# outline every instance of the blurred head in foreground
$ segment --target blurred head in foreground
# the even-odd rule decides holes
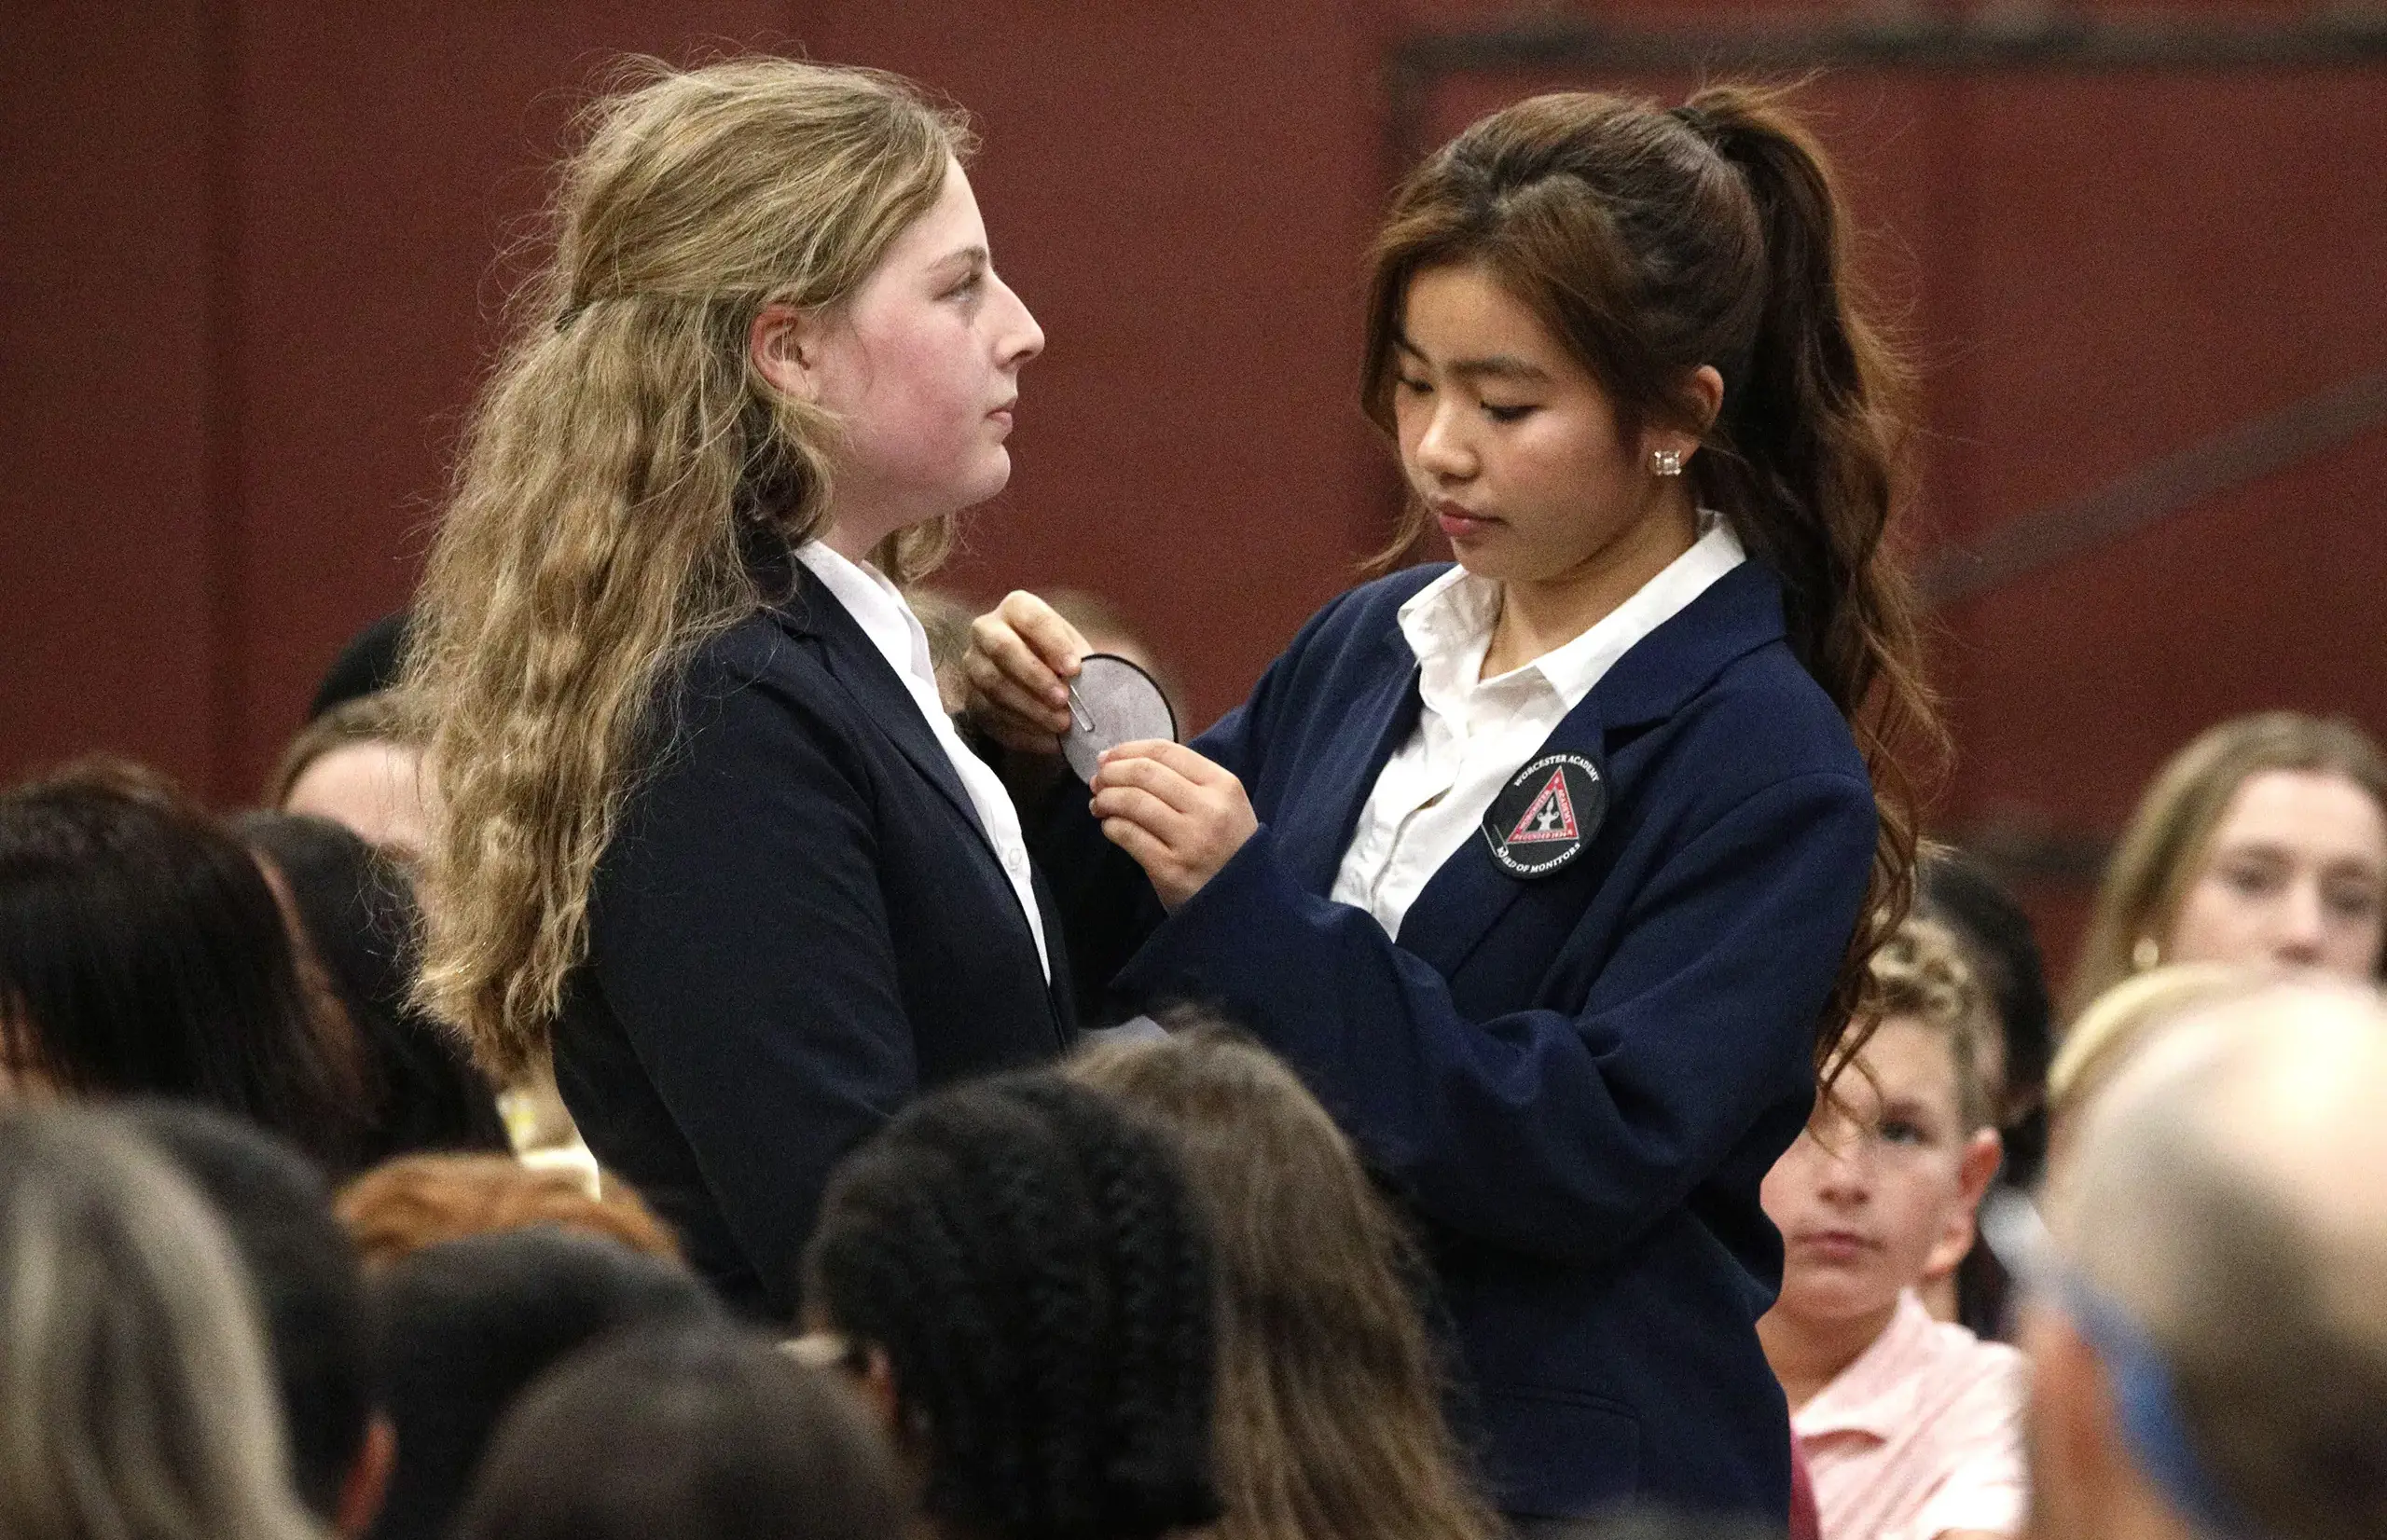
[[[459,1540],[900,1540],[911,1516],[900,1472],[878,1430],[853,1395],[829,1372],[807,1368],[769,1343],[715,1325],[635,1331],[591,1347],[557,1367],[523,1394],[496,1433],[455,1534]]]
[[[2049,1537],[2260,1534],[2277,1540],[2344,1540],[2387,1533],[2387,1012],[2369,990],[2284,983],[2189,1010],[2137,1053],[2088,1108],[2069,1162],[2048,1191],[2051,1236],[2042,1241],[2017,1220],[2014,1251],[2042,1250],[2024,1269],[2033,1286],[2021,1333],[2035,1371],[2032,1416],[2036,1524]]]
[[[99,1113],[53,1108],[0,1115],[0,1533],[14,1540],[172,1540],[234,1535],[245,1540],[310,1540],[317,1533],[293,1492],[268,1349],[239,1254],[204,1200],[134,1133]]]

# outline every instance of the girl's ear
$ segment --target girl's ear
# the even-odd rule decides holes
[[[751,361],[757,371],[780,392],[812,403],[820,400],[822,323],[819,312],[782,303],[764,305],[750,328],[749,345]]]
[[[1688,388],[1697,411],[1697,418],[1702,433],[1712,427],[1720,412],[1724,391],[1724,382],[1719,371],[1712,365],[1703,364],[1690,375]]]
[[[1713,425],[1720,410],[1724,388],[1721,375],[1713,365],[1702,364],[1686,378],[1681,402],[1697,426],[1696,431],[1683,427],[1653,427],[1644,430],[1640,459],[1644,464],[1657,464],[1656,456],[1668,455],[1674,466],[1688,466],[1706,430]]]
[[[2002,1165],[2004,1152],[2002,1135],[1995,1128],[1985,1127],[1976,1131],[1966,1144],[1959,1165],[1959,1181],[1963,1205],[1968,1213],[1976,1211]]]
[[[1981,1200],[2002,1163],[2003,1151],[2002,1137],[1994,1128],[1978,1129],[1963,1148],[1957,1171],[1958,1195],[1944,1217],[1941,1232],[1925,1263],[1925,1277],[1937,1277],[1952,1271],[1972,1249],[1977,1236],[1977,1212]]]

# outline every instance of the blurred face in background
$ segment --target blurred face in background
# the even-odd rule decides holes
[[[1856,1063],[1837,1082],[1842,1107],[1821,1105],[1813,1122],[1770,1172],[1761,1188],[1762,1206],[1783,1234],[1786,1252],[1781,1295],[1767,1321],[1776,1326],[1835,1327],[1874,1317],[1885,1324],[1902,1290],[1917,1284],[1938,1261],[1952,1267],[1971,1244],[1974,1206],[1996,1168],[1999,1145],[1994,1132],[1964,1127],[1954,1050],[1947,1032],[1909,1017],[1892,1016],[1883,1021]]]
[[[2382,914],[2387,913],[2387,818],[2371,796],[2351,778],[2327,771],[2270,770],[2252,775],[2240,786],[2219,821],[2160,953],[2165,962],[2215,962],[2291,971],[2313,970],[2363,982],[2377,977],[2382,941]]]
[[[317,756],[293,781],[281,811],[324,818],[343,825],[371,845],[407,863],[419,861],[427,845],[430,831],[419,750],[382,739],[343,743]]]

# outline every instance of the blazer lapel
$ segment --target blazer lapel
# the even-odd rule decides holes
[[[1585,755],[1609,778],[1606,736],[1667,719],[1738,658],[1785,636],[1779,582],[1769,570],[1750,558],[1719,578],[1688,606],[1630,649],[1559,724],[1527,762],[1556,751]],[[1535,879],[1514,877],[1500,870],[1479,831],[1433,874],[1402,921],[1397,942],[1450,978]],[[1616,805],[1617,789],[1609,782],[1609,809]],[[1580,860],[1598,859],[1596,849],[1587,849]]]
[[[1434,873],[1404,916],[1396,942],[1433,965],[1446,978],[1453,977],[1487,933],[1501,920],[1534,879],[1512,876],[1496,864],[1484,836],[1473,830],[1459,849]],[[1605,748],[1606,727],[1596,687],[1559,724],[1527,760],[1527,763],[1552,753],[1571,752],[1592,760],[1604,781],[1609,774]],[[1597,846],[1597,830],[1586,841],[1587,846]],[[1578,859],[1594,859],[1589,847]]]
[[[1297,794],[1287,796],[1269,817],[1277,829],[1280,854],[1304,887],[1322,895],[1330,893],[1368,798],[1388,759],[1415,730],[1423,708],[1417,686],[1419,669],[1403,638],[1396,633],[1389,643],[1402,666],[1388,667],[1378,683],[1358,695],[1301,777]]]
[[[796,594],[777,611],[780,617],[820,640],[830,672],[855,700],[870,722],[955,808],[976,836],[980,847],[1000,872],[1000,859],[953,763],[921,714],[919,707],[891,666],[845,609],[807,573],[802,573]]]

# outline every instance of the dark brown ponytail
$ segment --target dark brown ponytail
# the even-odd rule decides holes
[[[1743,538],[1781,576],[1791,647],[1850,720],[1878,786],[1883,830],[1874,884],[1851,954],[1852,970],[1885,940],[1912,901],[1920,816],[1908,755],[1936,767],[1946,756],[1945,730],[1923,673],[1919,597],[1908,574],[1883,548],[1896,497],[1911,393],[1908,373],[1859,308],[1850,277],[1845,208],[1820,147],[1771,92],[1723,86],[1698,93],[1679,116],[1743,175],[1759,219],[1767,273],[1745,388],[1732,400],[1719,437],[1726,453],[1704,456],[1704,489],[1718,507],[1769,507],[1779,516],[1741,521]],[[1839,979],[1833,1019],[1853,1019],[1865,1010],[1866,977],[1855,970]],[[1862,1044],[1859,1035],[1827,1045],[1818,1065],[1828,1074]]]
[[[1701,503],[1723,511],[1751,554],[1781,579],[1789,646],[1849,721],[1875,780],[1883,825],[1870,894],[1816,1039],[1816,1067],[1827,1085],[1867,1036],[1868,959],[1911,904],[1920,816],[1912,765],[1937,773],[1946,736],[1923,674],[1918,597],[1886,544],[1908,421],[1907,374],[1864,312],[1850,278],[1847,215],[1821,151],[1769,90],[1720,86],[1675,109],[1589,92],[1537,96],[1481,120],[1423,164],[1400,188],[1374,253],[1363,398],[1373,419],[1390,430],[1394,343],[1410,278],[1426,268],[1471,262],[1494,273],[1594,376],[1628,427],[1655,422],[1698,427],[1685,385],[1699,365],[1714,365],[1725,379],[1723,405],[1690,468]],[[1423,512],[1413,508],[1379,569],[1400,560],[1423,534]]]

